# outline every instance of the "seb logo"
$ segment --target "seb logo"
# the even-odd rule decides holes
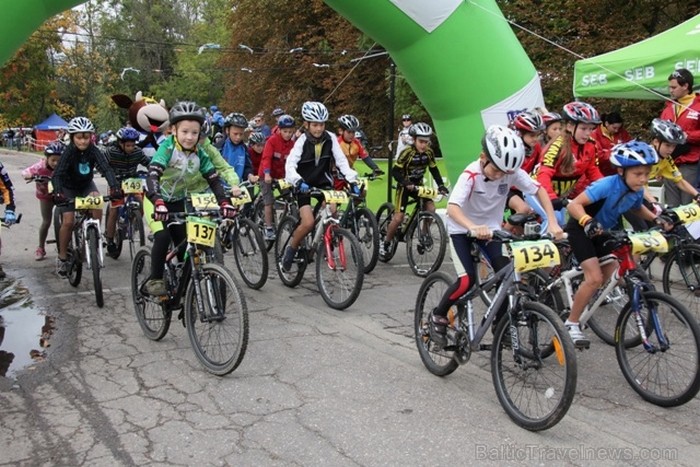
[[[637,81],[644,79],[649,79],[654,78],[655,74],[655,70],[654,66],[645,66],[627,70],[623,73],[628,80]]]
[[[654,66],[644,66],[626,70],[624,72],[624,79],[631,81],[637,81],[655,78],[655,70]],[[581,85],[584,87],[594,87],[608,84],[607,74],[603,73],[591,73],[581,76]]]
[[[585,87],[603,85],[607,84],[607,74],[601,73],[591,73],[581,76],[581,85]]]

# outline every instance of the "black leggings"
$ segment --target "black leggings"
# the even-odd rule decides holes
[[[158,232],[154,234],[154,240],[151,252],[151,279],[163,280],[165,260],[171,244],[178,245],[186,238],[186,228],[184,224],[169,223],[165,221],[166,227]],[[170,212],[183,212],[185,209],[185,201],[170,202],[164,203]]]

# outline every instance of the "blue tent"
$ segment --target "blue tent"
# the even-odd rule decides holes
[[[54,113],[45,120],[34,127],[37,130],[54,130],[67,129],[68,123],[63,119],[55,113]]]

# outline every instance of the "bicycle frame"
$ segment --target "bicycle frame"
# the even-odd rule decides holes
[[[76,247],[81,249],[86,259],[88,269],[92,269],[93,266],[91,260],[88,250],[88,245],[86,241],[88,229],[92,226],[97,229],[98,237],[98,253],[99,265],[96,265],[100,268],[104,268],[104,257],[102,241],[102,235],[99,221],[93,218],[91,213],[85,213],[78,211],[76,215],[74,230],[79,229],[81,230],[81,241],[82,245],[76,245]]]

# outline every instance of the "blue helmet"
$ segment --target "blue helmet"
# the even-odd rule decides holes
[[[132,141],[137,142],[140,138],[140,133],[136,129],[129,127],[125,127],[118,130],[116,136],[118,140],[123,142],[126,141]]]
[[[656,150],[648,144],[642,141],[637,140],[633,140],[628,142],[616,145],[612,148],[610,156],[610,162],[615,166],[623,168],[648,165],[654,165],[658,163],[659,159]]]
[[[282,129],[287,128],[294,128],[295,126],[295,120],[292,116],[285,114],[279,117],[277,122],[278,128]]]

